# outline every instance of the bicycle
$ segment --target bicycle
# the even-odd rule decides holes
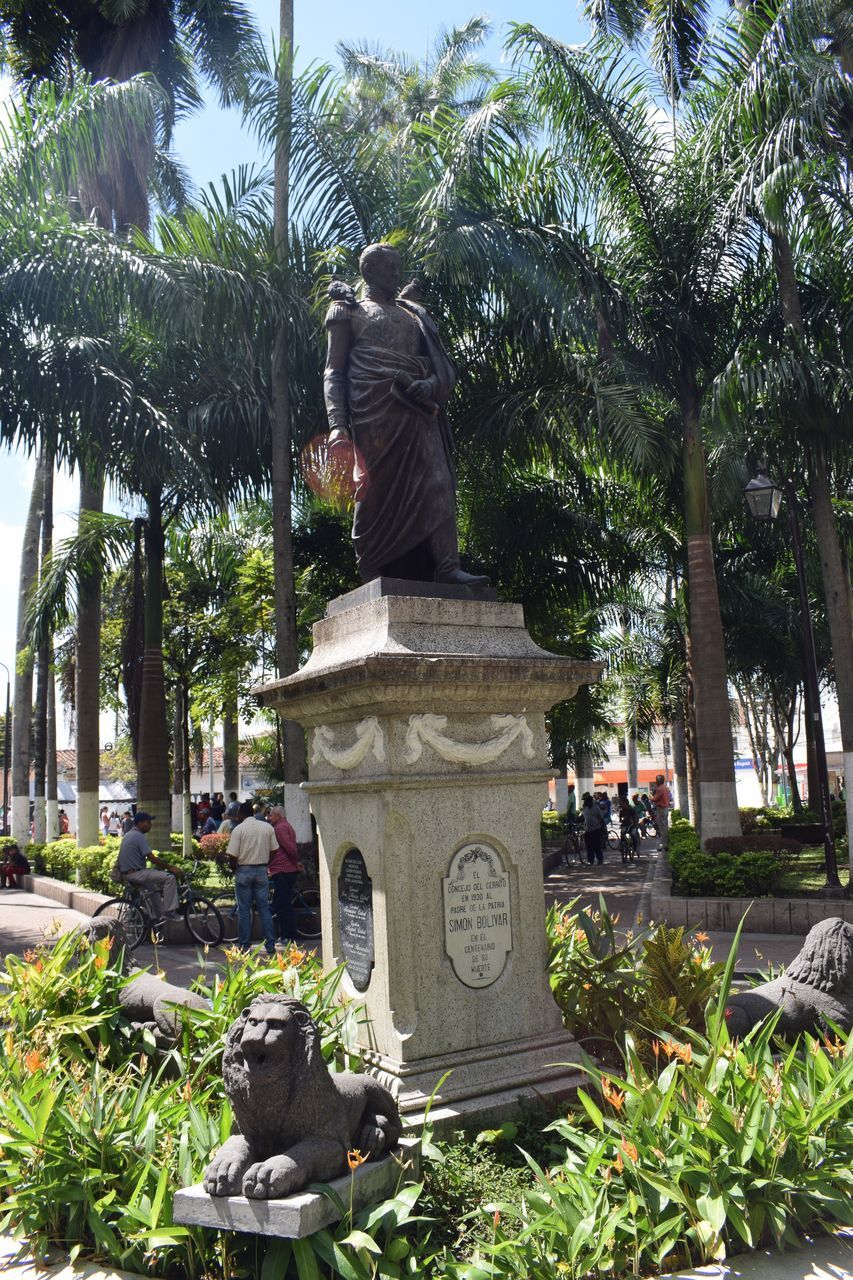
[[[163,923],[162,918],[154,908],[156,891],[126,882],[123,893],[103,902],[93,914],[93,918],[114,920],[121,928],[129,949],[133,951],[147,938],[159,933]],[[179,910],[190,936],[196,941],[207,946],[218,946],[224,937],[225,927],[221,913],[213,902],[193,888],[190,877],[178,878]]]
[[[578,864],[582,864],[586,858],[583,824],[576,822],[566,822],[565,835],[562,850],[563,859],[566,865],[571,865],[570,853],[573,854]]]
[[[629,829],[624,829],[620,831],[619,842],[619,848],[623,864],[636,858],[639,859],[639,829],[635,826]]]
[[[294,889],[293,906],[296,922],[296,929],[299,939],[314,941],[322,936],[320,901],[320,892],[315,888],[310,887],[303,889]],[[217,901],[229,919],[233,920],[237,918],[238,910],[233,889],[217,893]],[[272,908],[272,887],[270,887],[270,903]]]

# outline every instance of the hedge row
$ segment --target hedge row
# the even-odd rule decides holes
[[[24,851],[34,871],[70,883],[77,883],[84,887],[103,892],[114,892],[116,887],[109,875],[118,855],[121,837],[101,836],[98,845],[79,847],[74,837],[66,837],[44,844],[29,843]],[[184,845],[181,833],[171,833],[170,848],[164,856],[172,860],[178,860]],[[0,837],[0,850],[15,843],[11,837]],[[200,857],[199,842],[193,839],[193,854]]]
[[[753,848],[760,837],[746,837],[751,847],[742,851],[733,847],[744,842],[734,837],[728,849],[724,840],[714,841],[720,851],[702,850],[697,832],[688,821],[674,816],[670,834],[669,860],[673,876],[673,893],[686,896],[724,896],[740,897],[771,896],[778,887],[800,849],[796,842],[779,840],[770,848]]]

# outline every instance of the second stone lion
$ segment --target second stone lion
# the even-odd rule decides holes
[[[319,1032],[306,1007],[297,1000],[279,995],[257,997],[237,1018],[228,1031],[223,1059],[223,1080],[234,1118],[233,1133],[211,1161],[204,1178],[205,1191],[214,1196],[241,1195],[260,1199],[290,1195],[312,1181],[331,1181],[347,1172],[347,1152],[357,1149],[362,1157],[378,1158],[397,1145],[403,1127],[391,1094],[369,1076],[347,1073],[331,1074],[322,1058]]]

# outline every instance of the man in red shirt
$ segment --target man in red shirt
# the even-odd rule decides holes
[[[278,842],[278,849],[273,852],[267,869],[273,890],[273,912],[277,920],[279,941],[286,943],[296,941],[296,921],[292,903],[296,879],[302,867],[298,859],[296,834],[280,805],[270,809],[269,818]]]
[[[655,789],[652,795],[652,803],[660,840],[658,850],[667,853],[669,846],[668,833],[669,812],[672,802],[671,795],[663,775],[657,775]]]

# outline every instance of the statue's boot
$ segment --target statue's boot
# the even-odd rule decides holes
[[[436,528],[429,537],[429,548],[435,564],[435,582],[475,587],[488,587],[490,580],[487,576],[470,574],[460,568],[458,538],[455,519],[451,519]]]

